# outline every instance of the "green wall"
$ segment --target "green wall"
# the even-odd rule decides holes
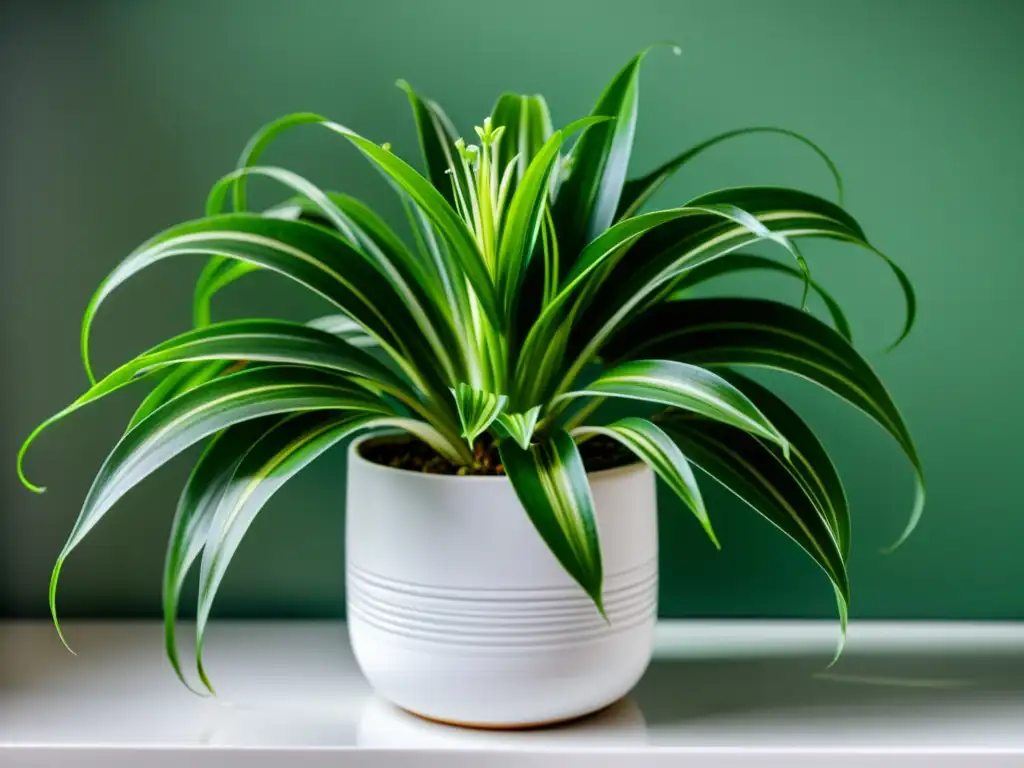
[[[852,613],[860,617],[1024,618],[1024,516],[1019,503],[1022,365],[1020,206],[1024,200],[1023,3],[974,0],[719,0],[713,3],[678,0],[518,0],[511,2],[179,0],[5,4],[0,16],[0,460],[0,615],[44,616],[48,572],[95,471],[134,405],[131,394],[98,404],[42,439],[28,461],[29,474],[52,488],[39,498],[19,488],[12,468],[16,446],[34,424],[76,396],[86,384],[77,356],[78,320],[94,285],[138,242],[171,223],[199,214],[208,186],[231,165],[250,132],[279,113],[317,110],[411,156],[416,146],[404,98],[392,83],[401,76],[443,103],[465,131],[487,112],[500,89],[546,93],[559,123],[585,114],[612,73],[634,52],[655,40],[676,40],[684,55],[655,54],[644,67],[635,167],[639,172],[715,131],[750,124],[780,124],[803,131],[829,150],[845,174],[849,206],[876,243],[908,269],[921,293],[917,333],[893,354],[879,354],[899,326],[899,294],[882,266],[863,252],[830,243],[806,247],[816,275],[848,305],[860,344],[889,383],[919,442],[929,479],[930,502],[918,533],[893,556],[878,553],[902,528],[911,498],[911,474],[895,447],[867,419],[806,384],[780,381],[831,447],[847,480],[855,519]],[[663,506],[662,613],[671,616],[831,616],[828,583],[788,540],[706,482],[723,550],[718,554],[667,496]],[[222,587],[221,615],[328,616],[342,613],[344,453],[337,450],[276,497],[254,527]],[[154,615],[159,609],[159,577],[169,520],[189,463],[181,459],[128,495],[64,568],[60,604],[65,615]],[[96,361],[105,369],[189,324],[189,287],[199,264],[177,263],[143,274],[111,300],[96,323]],[[746,183],[790,183],[831,195],[828,176],[812,155],[778,137],[749,138],[701,159],[658,198],[667,205],[711,188]],[[269,159],[395,212],[385,185],[356,153],[326,136],[300,132],[282,141]],[[283,282],[259,275],[229,290],[222,310],[307,317],[320,308]],[[761,280],[732,286],[795,300],[798,287]]]

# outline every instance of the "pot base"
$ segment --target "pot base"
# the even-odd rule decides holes
[[[425,721],[442,725],[453,727],[485,731],[520,731],[540,729],[571,724],[594,716],[618,704],[623,699],[621,698],[606,705],[601,706],[589,712],[562,718],[521,723],[502,723],[468,722],[436,718],[402,707],[394,705],[399,709]]]

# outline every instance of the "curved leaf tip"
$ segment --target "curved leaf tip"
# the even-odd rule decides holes
[[[881,554],[891,554],[903,544],[915,530],[922,515],[926,499],[926,493],[923,473],[920,468],[916,468],[915,499],[907,525],[894,543],[880,549]]]
[[[64,559],[64,553],[58,559],[51,574],[51,578],[49,588],[49,603],[51,615],[55,629],[62,644],[72,655],[78,656],[68,643],[60,626],[56,606],[56,591],[60,573]]]
[[[19,479],[26,488],[34,493],[40,494],[46,492],[46,487],[36,485],[29,480],[24,471],[24,460],[29,448],[39,434],[52,423],[53,418],[46,420],[34,429],[22,444],[18,452],[16,460],[16,468]]]

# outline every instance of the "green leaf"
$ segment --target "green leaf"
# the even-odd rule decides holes
[[[525,449],[509,441],[503,441],[499,448],[501,461],[520,501],[541,537],[570,576],[577,581],[603,615],[602,587],[603,575],[601,552],[589,484],[580,454],[571,436],[557,427],[542,439]]]
[[[546,306],[526,337],[516,365],[516,385],[511,394],[515,403],[537,403],[566,388],[596,354],[615,329],[645,307],[662,300],[674,281],[688,270],[727,255],[748,244],[770,238],[792,248],[787,238],[813,236],[833,237],[870,246],[860,238],[860,229],[845,212],[820,198],[787,190],[778,196],[751,194],[749,202],[761,208],[741,208],[728,201],[709,202],[636,216],[615,225],[587,245],[552,301]],[[561,362],[567,356],[571,361],[559,383],[551,383],[557,372],[544,360]],[[552,348],[559,337],[568,339],[567,326],[572,330],[571,348]],[[807,203],[807,209],[794,208],[798,197]],[[784,203],[792,207],[781,211],[776,206]]]
[[[497,422],[502,426],[521,448],[528,449],[540,414],[541,406],[536,406],[523,413],[510,413],[504,410],[497,415]]]
[[[560,187],[555,207],[555,216],[560,246],[570,261],[580,253],[585,245],[608,228],[614,220],[626,175],[634,137],[638,99],[638,77],[640,64],[646,53],[646,49],[629,61],[607,86],[592,111],[591,115],[610,117],[612,121],[592,126],[583,134],[573,150],[570,172]]]
[[[614,422],[606,426],[582,426],[572,432],[576,436],[583,435],[602,434],[617,440],[653,469],[669,487],[691,510],[715,546],[721,548],[711,523],[697,481],[689,464],[676,443],[659,427],[647,419],[628,417]]]
[[[493,125],[505,127],[498,152],[498,168],[503,170],[515,160],[515,171],[511,182],[510,193],[516,188],[530,164],[553,133],[552,123],[548,107],[543,97],[539,95],[530,96],[511,93],[505,93],[500,96],[491,114]]]
[[[782,128],[766,126],[758,126],[727,131],[698,144],[683,152],[643,177],[626,181],[622,193],[616,218],[620,220],[631,216],[667,181],[679,170],[690,161],[708,149],[730,139],[746,135],[762,133],[771,133],[783,135],[794,139],[806,145],[822,159],[834,179],[839,204],[843,205],[843,183],[838,169],[827,154],[815,143],[797,132]]]
[[[345,314],[332,314],[319,317],[306,323],[309,327],[324,331],[338,337],[353,347],[361,348],[371,348],[377,346],[377,341],[366,333],[360,325]]]
[[[99,470],[72,531],[55,564],[50,582],[50,607],[56,624],[56,589],[61,568],[68,555],[121,497],[157,468],[196,442],[234,424],[271,414],[315,410],[336,410],[392,415],[386,405],[335,374],[304,368],[282,366],[256,369],[216,379],[183,394],[155,411],[122,437]]]
[[[502,410],[507,400],[506,396],[476,389],[461,381],[452,391],[455,398],[462,426],[462,434],[471,446],[474,442],[477,436],[486,431]]]
[[[176,365],[170,369],[144,399],[131,418],[125,431],[129,430],[158,408],[175,397],[208,381],[230,370],[232,366],[245,366],[236,362],[224,361],[197,361]],[[58,418],[68,414],[63,412],[47,420],[47,425],[54,423]],[[45,428],[42,424],[35,433],[35,437]]]
[[[839,542],[778,447],[727,425],[685,411],[672,411],[659,418],[659,424],[689,459],[748,504],[797,543],[824,570],[835,587],[841,617],[845,615],[850,593],[845,561]]]
[[[212,519],[227,490],[235,469],[251,445],[273,424],[277,424],[281,417],[270,416],[232,426],[212,439],[197,462],[179,499],[170,534],[164,569],[162,597],[166,654],[179,680],[195,693],[199,693],[189,683],[184,675],[177,650],[175,625],[180,598],[188,572],[202,551]]]
[[[439,283],[376,214],[354,198],[326,193],[296,174],[277,168],[255,166],[238,170],[222,178],[211,191],[209,209],[220,210],[219,200],[225,196],[228,188],[239,177],[258,174],[274,179],[302,195],[302,212],[307,215],[306,200],[313,205],[313,213],[326,219],[351,249],[361,255],[391,286],[414,320],[420,332],[449,380],[459,375],[449,350],[458,349],[458,336],[454,327],[447,297]],[[216,289],[223,287],[225,276],[218,272]]]
[[[216,594],[231,559],[252,522],[266,503],[287,481],[330,448],[358,430],[378,425],[379,421],[374,416],[330,413],[307,413],[291,415],[273,422],[242,453],[223,488],[209,504],[196,511],[206,521],[206,534],[203,541],[196,629],[196,659],[199,676],[212,694],[213,688],[204,668],[202,659],[205,631]]]
[[[193,254],[218,255],[270,269],[298,282],[331,302],[351,316],[378,341],[382,348],[421,389],[439,394],[446,388],[436,359],[407,307],[380,273],[339,237],[323,228],[302,222],[269,219],[247,214],[231,214],[202,219],[173,227],[142,246],[126,258],[103,282],[93,297],[83,318],[82,335],[82,354],[87,366],[90,328],[98,308],[110,293],[128,279],[151,264],[170,257]]]
[[[896,279],[903,294],[906,307],[904,324],[896,340],[890,345],[890,349],[900,344],[912,330],[916,317],[916,295],[912,284],[906,272],[888,256],[870,244],[858,222],[840,206],[808,193],[779,187],[742,187],[721,190],[700,196],[690,201],[687,205],[710,205],[731,204],[748,211],[775,210],[773,214],[763,214],[759,216],[773,231],[794,236],[819,236],[853,243],[870,251],[883,260]],[[821,217],[822,228],[818,229],[813,221],[809,221],[806,233],[800,232],[784,232],[772,223],[772,219],[783,220],[787,211],[803,211]]]
[[[30,434],[19,451],[18,469],[23,478],[22,466],[24,457],[32,443],[46,429],[87,405],[145,377],[157,373],[168,366],[185,363],[193,364],[170,376],[153,391],[133,417],[129,429],[168,400],[217,376],[233,361],[259,362],[307,366],[336,371],[367,379],[376,387],[401,397],[407,403],[413,402],[413,394],[391,371],[366,353],[325,332],[299,324],[272,320],[241,320],[221,323],[187,332],[154,347],[118,368],[61,411],[45,421]]]
[[[496,293],[473,236],[462,220],[441,194],[409,165],[395,155],[347,129],[342,129],[343,135],[360,150],[416,204],[446,240],[459,267],[471,286],[484,312],[494,324],[500,326],[500,316]]]
[[[849,556],[851,524],[848,500],[840,477],[827,452],[812,430],[788,404],[764,386],[737,372],[724,369],[719,372],[746,395],[772,422],[786,438],[790,446],[790,471],[801,484],[833,531],[839,543],[845,561]]]
[[[667,297],[667,301],[679,301],[691,299],[689,292],[698,285],[718,277],[748,271],[760,270],[776,272],[804,280],[803,273],[792,266],[759,256],[739,253],[734,253],[727,259],[719,259],[705,263],[684,273],[682,277],[673,285],[672,292]],[[809,287],[821,298],[827,309],[837,330],[843,337],[852,342],[852,331],[848,321],[840,305],[830,293],[818,283],[812,279]]]
[[[892,548],[900,545],[915,528],[923,510],[925,495],[923,468],[906,424],[886,388],[872,368],[840,334],[807,313],[777,302],[752,299],[699,299],[660,305],[645,312],[625,328],[605,349],[609,360],[654,356],[676,359],[703,366],[749,365],[786,371],[815,382],[862,410],[896,439],[915,470],[916,494],[908,523]]]
[[[584,387],[559,395],[555,403],[584,396],[617,397],[664,404],[690,410],[765,438],[788,450],[788,445],[784,437],[743,393],[719,375],[698,366],[667,360],[633,360],[616,365],[603,373]]]
[[[421,98],[405,80],[398,80],[396,85],[407,94],[413,114],[424,162],[426,176],[451,207],[455,208],[456,204],[453,184],[460,184],[465,195],[469,182],[463,174],[461,162],[457,162],[454,152],[454,142],[458,137],[451,126],[451,122],[436,103]]]
[[[498,293],[505,311],[511,313],[517,300],[524,271],[536,244],[545,211],[548,206],[548,191],[560,148],[565,139],[579,129],[602,122],[606,118],[592,117],[579,120],[554,133],[540,149],[527,168],[511,200],[504,220],[498,255],[499,268]]]

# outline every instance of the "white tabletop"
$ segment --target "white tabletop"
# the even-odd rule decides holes
[[[838,632],[834,622],[708,621],[663,622],[658,629],[655,660],[632,696],[598,715],[567,726],[524,732],[466,731],[422,721],[375,699],[354,665],[343,624],[328,622],[215,622],[208,641],[207,666],[220,695],[215,699],[197,698],[179,684],[164,659],[159,623],[67,622],[65,631],[78,656],[67,654],[47,622],[0,623],[0,767],[241,766],[394,766],[531,765],[816,766],[973,766],[1024,766],[1024,624],[904,623],[853,623],[845,655],[835,667],[826,669]]]

